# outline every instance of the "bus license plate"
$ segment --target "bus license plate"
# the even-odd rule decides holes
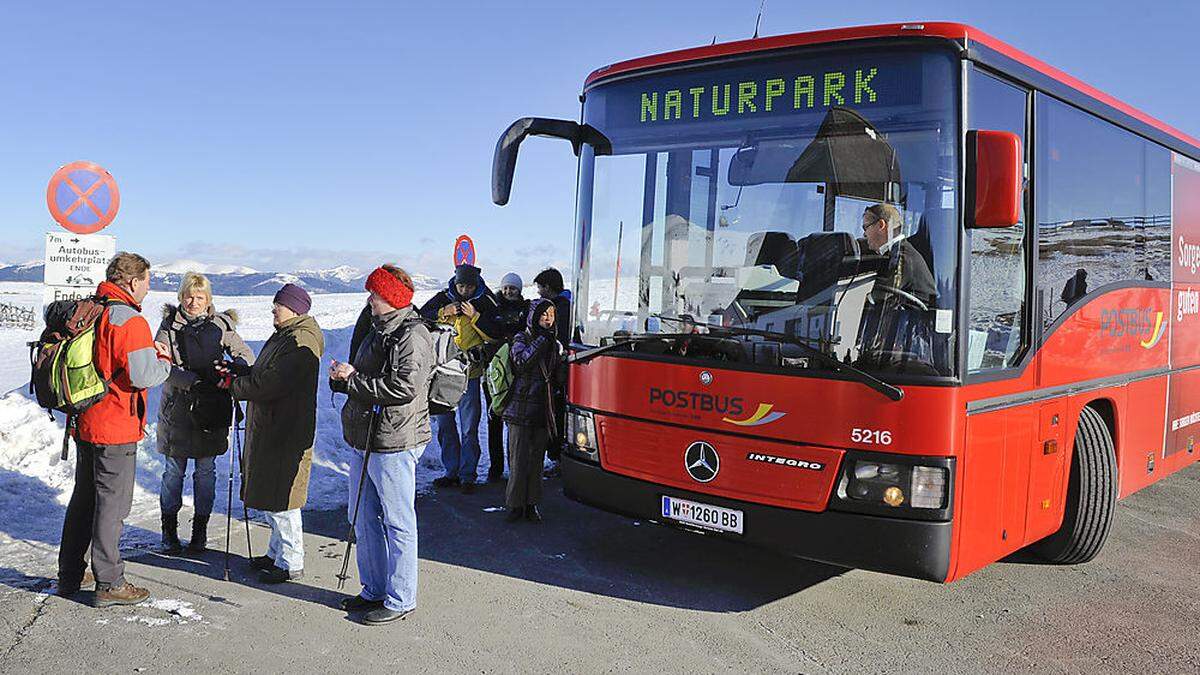
[[[731,509],[689,501],[667,496],[662,496],[662,517],[703,528],[727,532],[743,534],[743,511]]]

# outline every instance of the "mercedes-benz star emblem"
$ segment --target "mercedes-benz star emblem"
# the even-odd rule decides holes
[[[691,444],[685,452],[684,462],[686,470],[691,477],[698,482],[703,483],[711,482],[718,474],[720,467],[720,459],[718,453],[712,445],[703,441],[698,441]]]
[[[699,378],[701,384],[706,386],[711,384],[713,381],[713,374],[709,371],[705,370],[700,373]]]

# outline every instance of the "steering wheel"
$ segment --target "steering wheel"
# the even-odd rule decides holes
[[[926,303],[914,295],[895,287],[887,285],[881,284],[877,282],[873,288],[895,296],[902,300],[912,304],[914,306],[923,311],[928,311],[929,307]]]

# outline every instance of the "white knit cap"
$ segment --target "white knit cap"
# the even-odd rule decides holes
[[[520,289],[524,287],[521,277],[514,272],[509,272],[502,278],[500,286],[502,288],[506,286],[512,286]]]

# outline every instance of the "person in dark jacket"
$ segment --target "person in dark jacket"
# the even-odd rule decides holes
[[[495,297],[484,282],[479,268],[462,263],[456,267],[455,274],[447,288],[434,296],[419,311],[426,320],[452,326],[455,331],[455,344],[469,356],[468,385],[455,411],[434,415],[433,419],[445,474],[434,481],[434,486],[443,487],[461,485],[464,493],[472,493],[475,489],[478,464],[481,452],[478,430],[482,414],[481,383],[487,346],[498,339],[499,330],[495,323],[497,305]]]
[[[497,299],[496,323],[500,333],[500,339],[493,343],[494,348],[490,349],[486,359],[489,363],[502,344],[511,342],[512,338],[523,329],[529,308],[529,301],[523,297],[523,283],[521,277],[514,272],[509,272],[502,279]],[[491,397],[485,386],[484,391],[488,416],[489,482],[500,482],[504,480],[505,455],[503,434],[504,426],[502,414],[493,413]]]
[[[308,314],[313,301],[305,290],[289,282],[274,295],[272,312],[275,331],[263,346],[253,366],[247,369],[226,370],[221,385],[229,389],[234,399],[247,401],[242,497],[247,507],[260,511],[272,530],[267,555],[252,558],[251,566],[261,571],[260,580],[266,583],[280,583],[303,577],[304,555],[301,509],[306,503],[316,429],[318,379],[325,338],[315,319]]]
[[[559,397],[558,367],[564,351],[556,338],[557,311],[554,302],[541,298],[532,303],[528,316],[526,329],[514,337],[510,352],[514,378],[503,417],[508,424],[508,455],[510,471],[506,493],[507,519],[511,522],[523,517],[534,522],[542,520],[537,506],[541,497],[542,468],[545,449],[557,439],[556,408]]]
[[[157,450],[164,458],[160,498],[163,546],[167,552],[176,553],[181,550],[178,528],[178,514],[181,508],[184,478],[189,458],[193,461],[193,489],[195,504],[192,532],[187,549],[192,552],[205,551],[207,526],[215,498],[215,458],[227,452],[233,402],[228,392],[217,387],[220,377],[214,367],[214,362],[228,360],[244,368],[254,362],[253,353],[235,330],[238,318],[235,310],[216,312],[212,302],[212,288],[208,278],[201,274],[190,272],[183,276],[178,292],[179,305],[164,304],[162,321],[155,337],[156,342],[168,345],[174,365],[162,389],[158,417]]]
[[[361,593],[340,602],[345,611],[365,611],[364,622],[372,626],[400,619],[415,609],[417,590],[417,521],[415,509],[415,474],[417,462],[431,436],[428,406],[428,390],[435,359],[433,340],[422,318],[411,305],[413,285],[409,274],[393,265],[384,265],[370,274],[365,285],[370,294],[371,327],[355,351],[350,363],[332,362],[330,369],[331,389],[349,395],[342,409],[343,438],[354,449],[349,468],[349,512],[355,527]]]
[[[556,310],[556,337],[564,349],[568,347],[571,339],[571,311],[572,295],[570,291],[564,289],[564,283],[562,275],[557,269],[550,267],[541,271],[534,279],[540,297],[550,300],[554,303]]]
[[[1067,280],[1060,295],[1063,302],[1069,307],[1081,298],[1087,295],[1088,291],[1087,277],[1088,275],[1085,269],[1079,268],[1072,277]]]
[[[864,308],[856,342],[859,350],[858,365],[867,369],[901,373],[936,374],[933,355],[931,310],[935,307],[938,292],[927,261],[907,239],[903,232],[903,218],[899,209],[892,204],[880,203],[867,208],[864,212],[862,222],[866,249],[883,259]]]
[[[569,347],[571,336],[571,310],[572,296],[570,290],[565,290],[562,274],[556,268],[550,267],[541,271],[534,279],[540,297],[552,301],[556,310],[556,336],[563,349]],[[557,477],[561,450],[558,439],[552,439],[546,453],[553,463],[548,475]],[[556,402],[556,429],[562,430],[564,426],[565,398]],[[566,388],[565,383],[561,389],[561,396],[565,397]]]

